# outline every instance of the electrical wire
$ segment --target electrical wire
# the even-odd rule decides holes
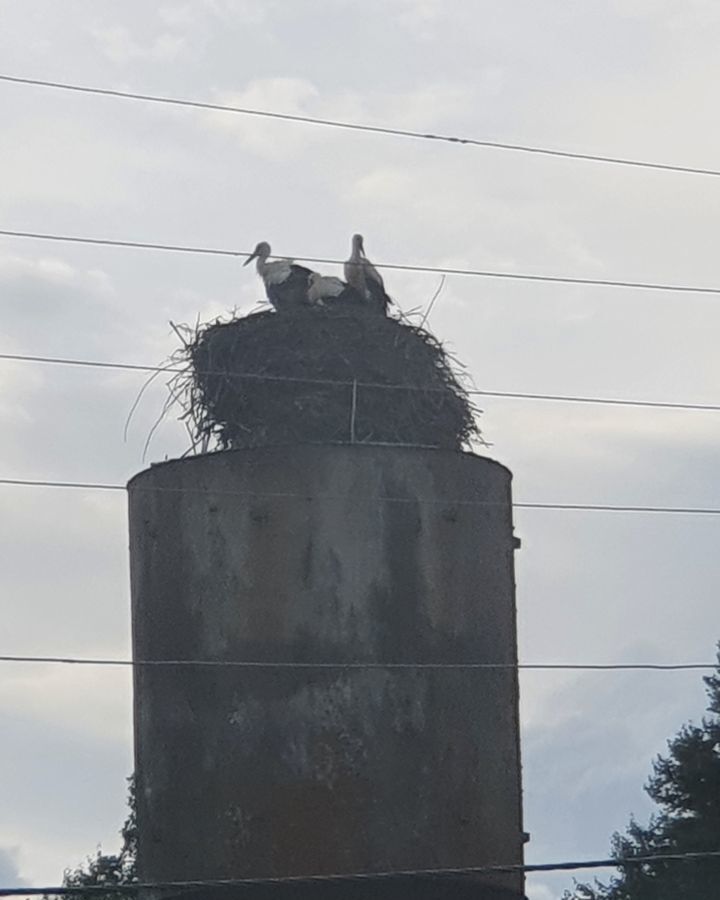
[[[640,866],[672,862],[696,862],[720,860],[720,851],[700,851],[601,859],[528,864],[488,865],[472,867],[403,870],[379,872],[260,878],[211,879],[141,882],[117,884],[39,887],[25,888],[20,887],[0,888],[0,896],[77,895],[92,895],[113,893],[134,894],[143,891],[198,889],[205,888],[248,888],[265,886],[308,885],[327,883],[377,882],[414,879],[437,879],[505,873],[524,873],[566,871]]]
[[[501,671],[505,670],[560,671],[707,671],[717,670],[719,663],[621,663],[591,664],[559,663],[429,663],[407,662],[342,662],[248,661],[199,659],[137,660],[79,657],[14,655],[0,655],[0,663],[67,665],[102,667],[145,668],[159,667],[264,669],[319,670],[479,670]]]
[[[414,505],[452,506],[494,508],[509,508],[510,504],[499,501],[484,501],[455,498],[414,498],[379,495],[375,496],[342,494],[314,494],[286,491],[241,491],[204,488],[171,487],[159,485],[149,486],[133,485],[131,490],[143,492],[202,494],[219,494],[223,496],[287,499],[347,501],[352,500],[358,503],[373,501]],[[720,508],[706,507],[677,507],[659,506],[529,502],[512,502],[513,507],[517,509],[569,511],[574,512],[602,512],[720,516]],[[60,481],[7,478],[0,478],[0,486],[10,486],[44,488],[60,488],[97,491],[123,492],[127,490],[126,485],[109,483]],[[360,447],[373,447],[373,444],[356,443],[352,445],[348,442],[347,446]]]
[[[0,75],[0,81],[72,92],[206,110],[227,112],[261,118],[389,136],[416,139],[509,151],[528,153],[581,161],[586,161],[648,169],[709,176],[720,176],[720,170],[685,165],[671,164],[606,155],[595,154],[485,139],[479,139],[352,122],[223,104],[110,89],[46,80],[7,75]]]
[[[485,396],[503,399],[513,399],[588,404],[598,404],[691,411],[720,411],[720,405],[664,401],[641,400],[520,392],[469,389],[464,392],[471,396]],[[445,389],[412,385],[377,383],[349,380],[338,380],[251,373],[203,370],[196,374],[209,375],[220,375],[241,380],[252,380],[327,385],[377,389],[416,391],[427,393],[444,392]],[[59,365],[73,367],[84,367],[174,374],[188,371],[184,367],[175,365],[159,366],[78,359],[50,357],[21,354],[0,353],[0,360]]]
[[[420,272],[499,279],[576,285],[599,286],[709,295],[720,295],[720,287],[701,286],[563,276],[516,273],[463,268],[442,267],[407,264],[373,263],[378,268],[400,271]],[[1,236],[114,247],[165,251],[244,258],[249,258],[253,253],[243,251],[109,239],[93,238],[45,233],[0,229]],[[343,260],[321,257],[296,256],[293,258],[306,262],[343,265]]]

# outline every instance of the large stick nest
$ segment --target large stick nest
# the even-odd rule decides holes
[[[446,351],[435,337],[421,327],[387,317],[341,307],[336,309],[287,311],[281,314],[265,311],[224,322],[218,321],[187,331],[186,344],[178,354],[187,365],[171,386],[171,394],[182,403],[195,446],[231,449],[304,442],[381,443],[461,449],[480,437],[475,412],[462,383],[464,376],[455,374]]]

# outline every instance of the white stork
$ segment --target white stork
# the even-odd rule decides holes
[[[344,273],[347,281],[365,300],[369,304],[379,312],[387,314],[389,305],[393,302],[385,290],[382,277],[376,268],[365,255],[363,235],[355,234],[352,239],[352,252],[344,267]]]
[[[263,281],[268,299],[271,304],[277,311],[308,303],[308,290],[310,277],[313,273],[310,269],[296,264],[291,259],[280,259],[268,262],[271,252],[270,244],[266,242],[260,242],[243,265],[248,265],[253,259],[257,259],[256,266],[257,272]]]
[[[346,300],[360,302],[363,296],[357,293],[355,288],[338,278],[331,276],[325,276],[312,272],[309,277],[308,299],[312,304],[323,305],[323,300]]]

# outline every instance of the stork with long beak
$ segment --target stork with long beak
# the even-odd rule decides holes
[[[354,234],[352,240],[352,252],[344,267],[344,273],[347,281],[365,300],[370,306],[383,314],[387,314],[388,308],[393,301],[385,291],[383,279],[377,269],[367,257],[364,250],[364,240],[362,235]]]
[[[264,283],[267,297],[272,306],[279,311],[308,303],[309,278],[313,273],[310,269],[296,264],[291,259],[280,259],[268,262],[271,252],[270,244],[266,242],[260,242],[245,262],[244,267],[256,259],[256,271]]]

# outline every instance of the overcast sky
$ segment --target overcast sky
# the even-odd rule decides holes
[[[263,239],[284,255],[345,257],[352,232],[360,230],[375,261],[717,286],[720,179],[379,136],[0,84],[0,228],[247,250]],[[3,73],[407,128],[714,168],[720,167],[719,77],[720,7],[715,0],[510,0],[198,0],[149,4],[140,0],[1,0],[0,53]],[[520,654],[523,662],[673,662],[713,660],[718,637],[719,518],[549,511],[517,511]],[[467,365],[480,389],[719,403],[720,297],[449,277],[429,324]],[[122,671],[3,665],[0,685],[0,883],[56,883],[98,845],[114,851],[125,812],[125,778],[132,770],[130,678]],[[527,673],[521,678],[528,861],[605,856],[612,831],[650,812],[642,787],[652,760],[684,720],[702,715],[705,698],[699,673]],[[157,364],[178,345],[168,324],[250,309],[263,294],[252,271],[234,259],[48,243],[0,238],[1,352]],[[493,456],[513,469],[515,500],[720,507],[718,456],[720,414],[486,399],[482,424]],[[127,657],[130,650],[125,495],[0,486],[0,653]],[[142,447],[165,398],[162,383],[146,393],[124,443],[123,426],[144,375],[4,362],[0,364],[0,477],[122,482],[143,467]],[[437,287],[437,275],[387,273],[386,284],[405,310],[426,304]],[[156,433],[147,461],[186,450],[183,430],[169,418]],[[566,875],[531,879],[532,900],[554,900],[572,880]]]

